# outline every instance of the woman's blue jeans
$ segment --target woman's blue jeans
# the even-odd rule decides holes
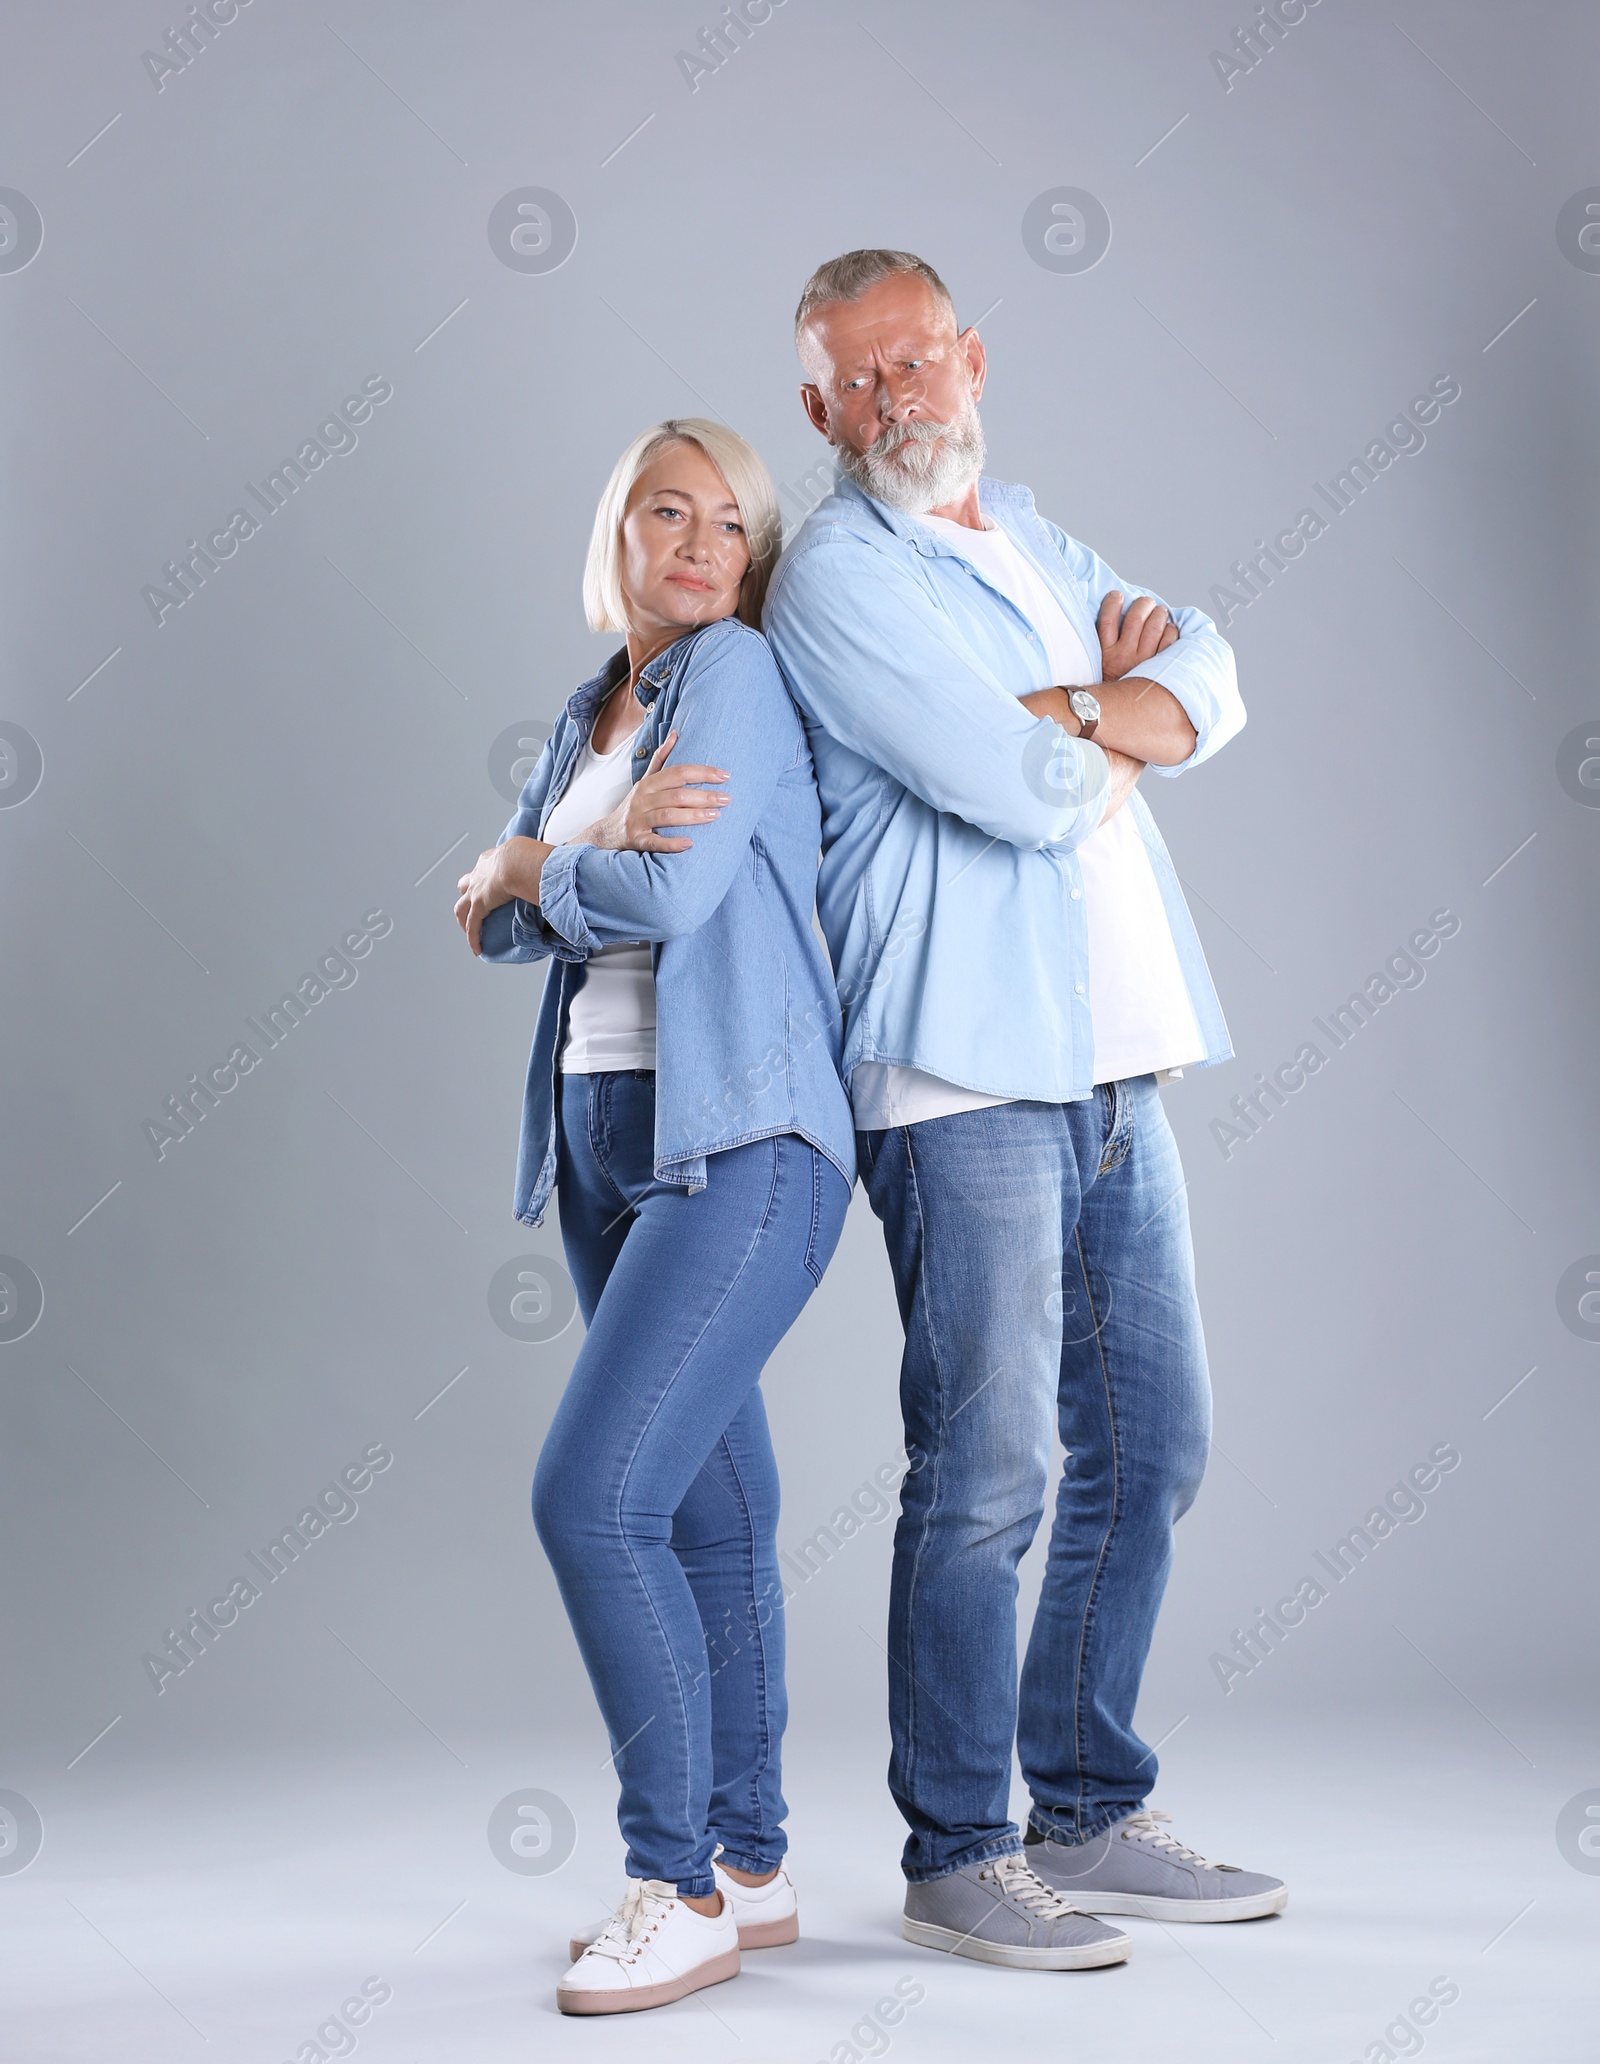
[[[763,1367],[820,1280],[842,1230],[850,1188],[836,1167],[798,1135],[782,1134],[716,1153],[697,1195],[653,1179],[655,1079],[645,1072],[562,1076],[559,1101],[558,1190],[563,1243],[588,1331],[540,1456],[533,1489],[534,1521],[555,1575],[614,1748],[628,1876],[672,1881],[688,1897],[712,1893],[711,1856],[757,1874],[774,1868],[786,1850],[779,1756],[786,1715],[781,1585],[776,1556],[779,1486],[759,1384]]]

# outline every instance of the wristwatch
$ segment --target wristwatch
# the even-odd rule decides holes
[[[1068,695],[1069,707],[1080,722],[1079,737],[1084,740],[1091,739],[1101,719],[1101,708],[1097,698],[1088,690],[1080,687],[1070,690]]]

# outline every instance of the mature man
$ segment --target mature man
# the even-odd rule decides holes
[[[1226,1027],[1170,859],[1136,785],[1145,765],[1166,776],[1200,764],[1243,726],[1231,651],[1206,616],[1125,588],[1097,556],[1038,515],[1028,490],[982,476],[985,351],[931,266],[907,252],[864,249],[824,264],[805,287],[795,320],[806,413],[836,451],[842,479],[805,523],[771,586],[765,627],[809,729],[825,816],[818,903],[846,1013],[844,1057],[867,1193],[883,1225],[906,1336],[900,1391],[908,1445],[924,1459],[905,1484],[890,1598],[891,1789],[908,1823],[906,1937],[1003,1966],[1073,1968],[1124,1958],[1130,1938],[1091,1913],[1208,1921],[1275,1913],[1287,1900],[1281,1881],[1215,1864],[1173,1839],[1145,1807],[1157,1761],[1132,1728],[1139,1683],[1171,1560],[1171,1527],[1194,1498],[1208,1450],[1209,1390],[1181,1169],[1157,1085],[1166,1076],[1230,1056]],[[1015,1572],[1044,1512],[1054,1411],[1066,1457],[1041,1597],[1017,1688]],[[1033,1801],[1025,1840],[1008,1813],[1013,1743]]]

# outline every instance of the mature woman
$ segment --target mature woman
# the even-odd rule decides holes
[[[776,1527],[779,1491],[758,1379],[832,1257],[855,1175],[852,1121],[840,1080],[836,991],[811,923],[821,823],[806,735],[756,624],[781,531],[771,480],[751,448],[723,426],[695,418],[663,422],[636,439],[619,460],[598,508],[583,585],[590,626],[626,632],[626,645],[569,699],[502,839],[461,881],[456,913],[474,951],[501,962],[551,958],[527,1078],[514,1212],[538,1225],[554,1189],[565,1249],[588,1330],[538,1463],[533,1510],[614,1747],[629,1887],[616,1915],[558,1983],[558,2005],[571,2014],[653,2007],[737,1973],[740,1948],[795,1939],[797,1914],[785,1856],[778,1755],[786,1713]]]

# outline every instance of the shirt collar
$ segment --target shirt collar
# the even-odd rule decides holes
[[[586,729],[591,724],[601,704],[628,674],[629,662],[625,645],[609,658],[598,673],[582,684],[570,696],[566,707],[569,715]],[[674,660],[685,641],[681,637],[652,658],[642,670],[633,690],[636,699],[644,708],[649,708],[665,685]],[[700,626],[686,632],[685,637],[694,637]]]
[[[847,475],[840,473],[835,491],[874,513],[889,530],[926,556],[959,556],[945,539],[912,516],[905,514],[870,495]],[[984,514],[1004,527],[1000,512],[1023,512],[1033,508],[1033,497],[1028,487],[984,475],[979,479],[979,502]]]

